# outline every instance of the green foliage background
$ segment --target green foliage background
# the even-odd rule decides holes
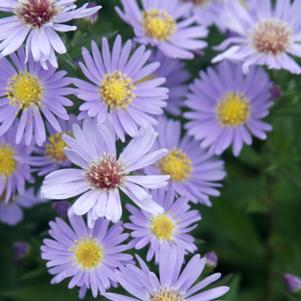
[[[197,239],[200,254],[214,249],[218,254],[220,262],[217,269],[225,275],[223,282],[231,285],[231,291],[224,299],[228,301],[266,301],[301,300],[287,293],[282,283],[282,272],[290,272],[301,276],[301,220],[300,216],[301,210],[301,141],[300,137],[301,121],[301,76],[293,76],[284,71],[270,73],[273,80],[283,89],[283,96],[276,100],[268,121],[272,124],[274,129],[266,142],[255,141],[251,148],[246,146],[239,158],[233,158],[231,151],[224,155],[228,175],[220,198],[214,199],[212,208],[196,207],[201,211],[203,218],[194,234]],[[70,301],[77,300],[77,290],[67,290],[66,282],[52,287],[44,262],[40,258],[39,250],[42,239],[47,236],[48,221],[54,218],[55,214],[51,207],[51,202],[26,211],[25,220],[15,228],[0,224],[0,301]],[[81,20],[78,24],[79,28],[78,32],[66,34],[64,38],[69,50],[67,54],[60,57],[60,67],[68,71],[71,76],[82,76],[74,63],[80,56],[82,46],[88,47],[92,39],[99,41],[101,36],[113,37],[119,32],[124,39],[132,37],[132,30],[120,20],[113,9],[119,0],[104,0],[99,2],[103,5],[98,22],[92,25]],[[209,65],[214,52],[211,48],[224,38],[213,28],[209,38],[209,47],[203,55],[186,64],[194,77],[199,71]],[[14,265],[12,259],[12,244],[17,240],[25,240],[31,244],[31,252],[21,265]],[[75,100],[76,104],[72,110],[76,112],[79,102]],[[89,294],[85,300],[92,300]],[[37,183],[42,181],[38,178]]]

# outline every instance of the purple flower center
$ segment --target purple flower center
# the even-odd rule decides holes
[[[92,164],[87,172],[86,177],[91,186],[98,189],[110,190],[114,189],[118,187],[122,184],[124,176],[124,171],[120,163],[116,161],[115,157],[106,155],[105,154],[104,158],[99,161]]]
[[[55,6],[55,1],[51,0],[26,0],[21,2],[21,3],[17,9],[17,15],[22,19],[24,23],[33,27],[37,27],[39,28],[46,24],[50,22],[57,13],[56,4]]]

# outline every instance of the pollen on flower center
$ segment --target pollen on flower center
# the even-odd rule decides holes
[[[183,150],[178,149],[174,149],[169,152],[159,163],[159,167],[162,173],[165,174],[170,175],[172,181],[174,181],[178,182],[186,180],[189,176],[192,170],[191,161],[186,154],[181,151]]]
[[[166,40],[174,34],[176,30],[176,23],[172,17],[164,10],[153,9],[149,9],[149,10],[143,12],[143,26],[145,31],[148,36],[154,39],[161,40],[161,41]]]
[[[221,101],[219,101],[216,107],[216,115],[218,119],[222,126],[229,127],[236,127],[244,124],[247,120],[250,114],[250,107],[249,103],[243,95],[234,92],[230,92],[225,95]]]
[[[39,105],[41,101],[41,97],[43,92],[43,89],[38,79],[30,74],[31,73],[25,72],[27,73],[20,73],[14,76],[9,80],[6,94],[12,105],[18,105],[21,109],[25,109],[33,105]]]
[[[83,269],[89,270],[95,268],[102,262],[104,254],[103,253],[103,248],[98,244],[96,240],[89,238],[85,238],[87,239],[83,239],[76,243],[76,245],[69,250],[74,254],[74,255],[76,263]]]
[[[287,25],[283,22],[271,20],[261,22],[256,25],[252,38],[255,49],[259,52],[269,54],[277,55],[282,53],[286,51],[290,43],[290,39],[291,31]]]
[[[16,12],[19,17],[24,23],[33,27],[39,28],[48,23],[55,17],[57,13],[56,4],[54,0],[22,0],[16,10]]]
[[[160,214],[162,215],[155,216],[152,221],[151,224],[151,232],[160,240],[171,240],[174,230],[174,223],[170,217],[164,214]]]
[[[46,156],[49,156],[53,161],[58,162],[64,161],[67,159],[65,153],[64,154],[64,149],[66,146],[66,144],[63,139],[62,136],[63,133],[56,133],[52,135],[51,135],[48,140],[45,147],[45,152]]]
[[[155,291],[149,298],[149,301],[183,301],[183,297],[182,296],[178,291],[174,289],[163,288],[158,291],[159,292]]]
[[[91,165],[86,174],[87,180],[92,187],[98,189],[110,190],[118,187],[122,184],[124,176],[124,172],[122,167],[120,163],[116,161],[115,157],[107,155],[105,155],[100,161],[96,161]]]
[[[110,109],[114,109],[127,108],[128,106],[133,100],[135,96],[133,92],[135,88],[130,78],[120,72],[115,71],[115,72],[107,74],[101,84],[100,92],[103,100],[106,102]]]
[[[15,152],[11,146],[5,144],[1,144],[3,145],[0,145],[0,175],[3,176],[8,177],[12,175],[15,171],[17,166],[17,163],[14,157],[15,153]]]

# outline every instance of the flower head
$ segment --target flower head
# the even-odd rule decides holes
[[[137,40],[143,44],[149,44],[156,47],[166,55],[173,58],[186,59],[191,59],[194,57],[193,52],[204,49],[208,44],[200,39],[206,37],[208,32],[206,28],[202,26],[193,24],[195,20],[194,17],[187,17],[190,12],[190,5],[185,3],[180,2],[180,0],[169,0],[167,5],[164,1],[149,0],[142,2],[142,7],[140,8],[136,0],[122,0],[123,11],[119,8],[116,9],[120,17],[127,23],[133,27]]]
[[[120,222],[110,226],[110,222],[104,219],[100,219],[96,222],[94,227],[91,229],[87,227],[83,218],[79,216],[73,216],[69,218],[70,226],[59,217],[49,223],[51,229],[49,232],[51,239],[45,239],[41,248],[41,253],[42,259],[46,260],[49,273],[54,276],[51,283],[56,284],[62,282],[64,279],[71,278],[68,288],[78,287],[85,289],[91,289],[94,297],[103,292],[112,285],[112,281],[116,282],[114,274],[117,268],[125,264],[130,263],[132,257],[124,253],[129,247],[123,242],[128,238],[128,234],[123,233],[123,228]]]
[[[135,171],[139,170],[154,163],[160,159],[166,154],[166,150],[161,149],[150,151],[156,139],[157,135],[153,129],[149,128],[142,128],[137,137],[133,138],[118,157],[116,150],[116,137],[111,128],[105,125],[98,125],[96,120],[86,119],[83,123],[82,129],[77,125],[73,125],[73,131],[74,137],[63,135],[64,140],[68,147],[65,151],[67,158],[80,168],[63,169],[50,173],[45,179],[42,188],[42,192],[47,198],[56,199],[64,199],[76,196],[81,195],[72,206],[70,210],[70,214],[82,215],[88,213],[88,223],[90,227],[98,217],[104,217],[115,222],[121,218],[122,210],[120,196],[121,190],[140,207],[151,212],[159,213],[163,210],[158,204],[153,201],[150,194],[146,189],[152,189],[161,187],[167,184],[168,176],[151,176],[135,174]]]
[[[44,116],[51,126],[58,131],[61,131],[61,127],[58,122],[58,118],[66,121],[69,117],[65,107],[73,104],[66,96],[73,93],[73,89],[68,87],[71,82],[71,78],[65,77],[66,72],[62,71],[55,71],[54,67],[47,70],[42,69],[39,63],[35,63],[30,56],[28,63],[24,63],[25,57],[25,53],[23,49],[19,49],[17,53],[11,56],[11,61],[5,58],[0,58],[0,69],[1,73],[0,86],[0,97],[2,104],[0,108],[0,135],[4,134],[12,125],[17,124],[17,129],[15,139],[18,144],[24,140],[26,145],[30,145],[33,139],[40,146],[46,139],[46,132],[44,122],[42,116]]]
[[[34,61],[41,63],[44,69],[48,69],[48,63],[57,68],[58,66],[55,52],[62,54],[67,51],[63,42],[57,32],[66,32],[76,30],[76,26],[64,24],[74,19],[84,18],[93,15],[101,8],[100,6],[88,7],[88,3],[79,8],[74,4],[75,0],[2,0],[0,4],[0,10],[12,15],[0,19],[1,30],[0,41],[0,53],[4,56],[11,54],[20,48],[25,42],[26,46],[26,58],[27,60],[31,54]],[[23,56],[21,63],[25,60]]]
[[[208,68],[207,72],[200,72],[200,78],[195,80],[190,87],[190,92],[188,96],[187,105],[191,111],[184,114],[190,120],[186,125],[188,133],[196,139],[201,141],[201,147],[209,149],[210,153],[221,155],[228,147],[232,146],[234,155],[238,156],[244,144],[251,145],[253,135],[261,139],[266,139],[266,132],[271,131],[271,126],[260,120],[269,114],[269,109],[272,104],[271,99],[271,91],[272,84],[264,70],[260,68],[251,68],[248,74],[244,75],[241,70],[241,65],[227,62],[223,62],[214,68]]]
[[[125,133],[133,137],[137,135],[141,126],[151,126],[157,124],[155,116],[162,114],[166,103],[168,89],[160,86],[166,81],[161,77],[152,77],[159,66],[159,62],[147,63],[152,52],[146,51],[144,46],[140,46],[136,51],[130,54],[132,47],[132,43],[129,39],[123,47],[121,37],[117,35],[111,52],[106,37],[102,41],[102,51],[100,52],[95,42],[92,42],[92,56],[85,47],[82,52],[84,63],[80,63],[81,69],[90,82],[77,79],[73,81],[78,87],[78,97],[85,102],[79,107],[82,112],[81,117],[97,117],[98,122],[102,123],[108,120],[112,123],[119,138],[125,141]]]
[[[138,255],[137,257],[140,267],[130,265],[120,268],[120,272],[117,272],[116,277],[120,284],[132,296],[130,299],[126,296],[114,293],[107,293],[103,296],[112,301],[140,300],[143,301],[188,301],[198,300],[207,301],[214,300],[222,296],[228,292],[229,288],[225,286],[221,286],[205,290],[204,289],[219,279],[222,274],[216,273],[209,276],[200,281],[200,278],[205,266],[206,259],[202,258],[198,254],[185,264],[183,258],[183,253],[179,250],[174,249],[169,252],[161,253],[159,264],[159,278],[154,274]]]
[[[166,119],[161,117],[158,128],[159,138],[155,144],[155,148],[165,147],[168,151],[167,155],[151,167],[146,169],[147,172],[154,174],[170,175],[169,185],[165,188],[173,191],[180,196],[185,197],[194,202],[199,202],[208,206],[212,205],[209,196],[219,196],[220,194],[217,188],[222,186],[219,182],[225,177],[224,165],[223,161],[218,160],[199,147],[198,143],[188,136],[181,137],[181,126],[180,122]]]
[[[168,252],[167,248],[181,248],[188,252],[195,252],[197,248],[194,242],[194,238],[188,234],[198,225],[196,224],[201,218],[197,210],[191,210],[187,198],[175,198],[174,193],[166,192],[162,190],[157,190],[152,193],[153,199],[163,208],[163,212],[159,214],[154,214],[141,210],[129,205],[127,207],[131,214],[129,218],[131,222],[124,225],[131,231],[132,240],[130,244],[138,250],[148,245],[147,260],[150,261],[154,255],[156,260],[158,263],[160,256],[160,252]]]
[[[285,273],[283,276],[283,281],[287,289],[290,293],[296,293],[301,292],[301,278],[295,275],[289,273]]]
[[[258,1],[256,8],[250,10],[246,6],[241,4],[238,0],[227,0],[225,6],[223,17],[228,27],[235,35],[228,38],[219,46],[216,49],[223,52],[214,58],[213,62],[217,62],[226,59],[243,62],[242,66],[244,71],[248,72],[250,65],[266,65],[271,69],[285,69],[293,73],[301,74],[301,67],[293,60],[292,56],[301,57],[301,52],[300,48],[301,38],[299,32],[301,21],[299,17],[300,1],[291,2],[284,0],[277,0],[274,8],[271,0],[262,1]]]

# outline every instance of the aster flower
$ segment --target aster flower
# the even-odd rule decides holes
[[[191,84],[187,102],[187,107],[193,111],[184,114],[190,121],[186,123],[187,132],[201,142],[201,148],[209,148],[210,153],[219,154],[223,153],[228,147],[232,146],[234,155],[238,156],[244,144],[250,145],[252,142],[252,135],[260,139],[267,139],[266,132],[271,131],[272,127],[261,120],[269,114],[269,109],[272,104],[271,97],[271,90],[272,84],[264,70],[259,67],[250,69],[250,72],[246,75],[242,74],[241,65],[228,62],[224,62],[213,68],[208,68],[206,72],[200,72],[200,78],[196,80]]]
[[[52,239],[45,239],[41,248],[41,255],[42,259],[46,260],[49,273],[54,276],[51,281],[51,284],[61,283],[64,279],[71,278],[68,288],[78,287],[81,288],[81,294],[85,294],[86,288],[91,289],[94,297],[103,292],[110,287],[115,278],[114,274],[117,268],[132,261],[132,256],[124,253],[129,247],[123,242],[128,238],[128,234],[123,233],[123,228],[121,223],[110,226],[110,222],[104,219],[99,219],[92,229],[88,228],[83,218],[79,216],[73,216],[69,218],[70,226],[59,217],[49,223],[51,230],[48,232]]]
[[[133,238],[130,245],[138,250],[148,245],[147,261],[150,261],[155,256],[156,262],[159,262],[160,252],[169,252],[168,248],[180,248],[192,253],[197,250],[193,237],[189,233],[198,225],[196,224],[201,218],[199,212],[196,210],[190,210],[190,206],[188,204],[188,199],[183,197],[175,199],[174,193],[166,192],[162,190],[157,190],[152,193],[153,199],[165,210],[160,214],[154,214],[141,210],[129,205],[127,207],[131,214],[129,218],[131,222],[126,224],[125,227],[131,230],[131,235]]]
[[[288,292],[293,293],[300,293],[301,291],[301,278],[293,274],[287,273],[286,272],[283,276],[283,281],[285,286],[288,291]]]
[[[250,65],[266,65],[271,69],[285,69],[293,73],[301,74],[301,69],[291,56],[301,57],[301,37],[299,33],[301,24],[301,20],[299,14],[301,7],[301,1],[296,1],[292,2],[285,0],[277,0],[274,8],[272,5],[272,1],[268,0],[258,2],[255,9],[250,10],[236,0],[227,0],[226,3],[223,17],[228,28],[236,35],[228,38],[219,46],[216,49],[223,52],[214,58],[213,62],[217,62],[226,59],[243,62],[242,66],[245,73],[248,72]]]
[[[29,189],[20,194],[15,196],[11,199],[9,203],[5,203],[2,198],[1,200],[0,198],[0,222],[7,224],[11,226],[14,226],[19,223],[23,220],[23,208],[30,208],[37,204],[45,201],[35,196],[33,189]]]
[[[73,130],[74,138],[64,134],[63,138],[68,147],[65,151],[67,158],[80,168],[72,168],[55,171],[48,175],[45,179],[41,189],[43,195],[48,198],[53,199],[65,199],[81,195],[75,202],[68,213],[73,214],[82,215],[88,213],[88,223],[91,227],[94,221],[100,217],[104,217],[115,222],[121,218],[122,213],[122,209],[120,197],[120,190],[136,203],[136,205],[149,212],[162,213],[162,208],[152,200],[151,196],[146,188],[155,189],[163,186],[167,184],[168,176],[140,175],[134,172],[152,164],[163,157],[167,151],[163,149],[151,151],[153,145],[158,134],[152,128],[141,128],[139,135],[131,140],[118,157],[116,153],[116,137],[112,129],[105,125],[98,125],[96,120],[86,119],[83,123],[82,129],[77,125],[73,125]]]
[[[154,46],[164,53],[165,55],[173,58],[186,59],[192,59],[194,56],[193,52],[200,51],[206,47],[207,43],[201,40],[203,38],[207,36],[208,32],[204,26],[194,25],[195,20],[193,16],[188,16],[190,12],[190,5],[176,0],[163,1],[151,0],[142,1],[142,8],[140,8],[136,0],[121,0],[123,11],[117,7],[116,10],[120,17],[127,23],[132,26],[136,36],[137,41],[142,44]]]
[[[88,3],[79,8],[76,7],[75,0],[1,0],[0,7],[0,12],[3,11],[10,15],[0,19],[1,32],[0,37],[0,53],[4,56],[11,54],[21,47],[25,42],[26,46],[26,59],[32,54],[34,61],[41,63],[44,69],[48,69],[48,61],[53,67],[58,68],[57,58],[55,52],[62,54],[67,51],[63,42],[57,32],[63,32],[74,31],[78,28],[74,26],[63,24],[74,19],[84,18],[93,15],[101,8],[100,6],[88,7]],[[22,63],[25,58],[22,57]]]
[[[112,301],[127,301],[131,300],[152,301],[164,300],[183,301],[193,301],[198,300],[207,301],[214,300],[222,296],[228,292],[229,288],[225,286],[221,286],[205,290],[204,289],[216,281],[221,277],[221,273],[216,273],[199,280],[205,266],[206,259],[201,258],[199,254],[195,255],[187,264],[184,263],[183,256],[180,251],[174,249],[169,252],[161,253],[159,264],[159,278],[151,271],[141,258],[137,256],[140,267],[132,265],[120,268],[120,272],[117,272],[116,277],[121,285],[132,297],[127,296],[115,293],[107,293],[103,296]]]
[[[46,71],[41,68],[40,64],[34,62],[30,56],[27,64],[24,63],[25,57],[25,53],[22,48],[15,54],[11,55],[11,62],[5,58],[0,58],[0,98],[1,102],[0,113],[0,135],[2,135],[14,124],[18,125],[15,140],[19,144],[23,139],[28,146],[34,139],[39,146],[46,140],[46,134],[44,122],[42,116],[44,116],[51,126],[58,131],[61,131],[61,127],[58,122],[58,119],[68,120],[69,116],[64,106],[71,106],[72,102],[65,96],[73,93],[73,89],[68,87],[71,82],[71,78],[65,77],[66,71],[55,71],[54,67]]]
[[[219,196],[220,194],[217,188],[223,186],[219,183],[225,176],[224,165],[223,161],[218,160],[199,147],[198,143],[188,136],[181,137],[181,126],[180,122],[166,119],[161,117],[158,128],[159,138],[154,147],[156,149],[161,147],[168,149],[168,154],[157,163],[146,169],[147,173],[156,174],[165,174],[170,176],[169,184],[165,189],[170,189],[180,196],[186,197],[193,202],[199,202],[208,206],[212,205],[209,196]]]
[[[78,86],[78,97],[85,102],[79,107],[82,112],[81,117],[97,117],[99,123],[102,123],[109,119],[113,124],[118,137],[125,141],[125,134],[129,134],[132,137],[136,136],[141,126],[148,126],[157,124],[155,116],[163,113],[163,108],[167,104],[162,100],[167,99],[168,89],[159,86],[165,82],[164,78],[147,78],[159,67],[159,63],[147,63],[151,53],[150,51],[146,51],[144,46],[139,47],[135,52],[130,55],[132,47],[132,43],[129,39],[122,47],[121,37],[117,35],[111,53],[106,37],[102,41],[102,52],[101,54],[95,42],[92,42],[92,57],[85,47],[82,52],[84,63],[80,63],[81,69],[90,82],[77,79],[74,80],[75,85]]]
[[[55,170],[65,167],[70,167],[72,164],[66,156],[64,152],[66,145],[62,137],[63,133],[72,134],[72,125],[78,121],[74,115],[69,115],[69,120],[59,122],[62,132],[55,131],[48,123],[46,126],[48,130],[49,135],[46,141],[42,147],[36,147],[34,151],[35,155],[31,161],[31,165],[35,167],[35,171],[38,171],[38,176],[44,176]]]
[[[30,146],[26,146],[22,143],[17,145],[15,142],[16,126],[14,126],[2,136],[0,136],[0,197],[3,203],[7,204],[15,194],[21,194],[25,193],[25,186],[26,182],[32,182],[31,170],[30,166],[32,147]]]
[[[151,56],[150,61],[156,62],[160,62],[160,66],[154,73],[154,75],[166,78],[165,86],[169,89],[169,95],[167,103],[166,111],[176,116],[181,114],[181,109],[184,104],[184,100],[187,94],[188,90],[187,86],[187,82],[190,78],[190,74],[185,68],[185,64],[179,60],[169,58],[157,50],[158,51],[153,52]],[[149,78],[155,77],[153,75]]]

